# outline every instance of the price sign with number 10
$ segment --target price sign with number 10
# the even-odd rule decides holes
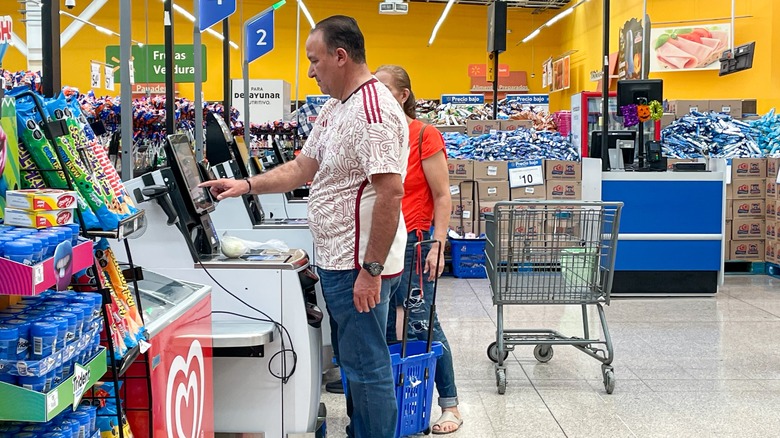
[[[544,183],[544,177],[542,165],[542,160],[528,160],[530,161],[518,162],[508,162],[510,187],[513,188],[541,185]]]

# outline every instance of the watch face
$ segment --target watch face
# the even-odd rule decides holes
[[[368,263],[363,266],[369,273],[369,274],[373,276],[377,276],[380,275],[383,269],[383,266],[376,262],[372,262],[374,263]]]

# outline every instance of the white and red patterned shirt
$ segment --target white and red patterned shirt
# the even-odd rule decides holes
[[[408,126],[402,109],[389,90],[373,77],[345,100],[331,99],[324,105],[316,120],[314,128],[301,153],[318,161],[319,169],[311,186],[308,210],[308,221],[314,240],[319,267],[331,270],[360,269],[369,238],[376,194],[371,182],[371,175],[393,173],[405,177],[408,157]],[[384,266],[383,277],[402,273],[407,233],[402,216],[399,212],[399,227]]]

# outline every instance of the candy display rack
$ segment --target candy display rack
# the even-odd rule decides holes
[[[139,356],[144,356],[144,375],[133,377],[145,379],[147,384],[148,406],[148,416],[152,417],[151,363],[143,353],[142,342],[128,350],[122,358],[117,358],[117,347],[114,343],[111,334],[113,326],[109,313],[112,301],[111,292],[97,274],[102,269],[96,257],[92,257],[89,269],[93,269],[94,279],[92,283],[78,285],[91,288],[96,293],[100,293],[103,301],[103,320],[105,337],[102,341],[107,351],[103,355],[106,359],[103,363],[107,365],[102,374],[116,389],[112,396],[117,407],[116,414],[111,416],[116,418],[116,424],[123,424],[126,418],[119,389],[124,375]],[[127,238],[138,232],[142,232],[145,225],[145,215],[143,209],[122,220],[116,229],[96,231],[82,228],[81,233],[86,239],[108,238],[121,240],[125,247],[131,272],[137,271],[130,256],[131,252]],[[67,136],[68,131],[65,121],[61,119],[43,123],[42,128],[47,139],[55,146],[57,137]],[[56,164],[53,171],[63,174],[68,190],[76,190],[74,182],[63,164],[67,161],[59,147],[54,147]],[[47,119],[38,95],[30,91],[25,91],[16,97],[30,96],[43,121]],[[143,309],[136,279],[134,275],[133,280],[133,293],[140,317],[143,322]],[[94,394],[90,397],[84,397],[91,400],[93,404],[102,402],[101,397]],[[119,427],[118,438],[127,438],[124,428]],[[80,223],[85,224],[80,210],[76,209],[76,213]],[[149,425],[149,436],[152,436],[152,421]]]
[[[100,352],[82,366],[87,370],[86,379],[86,384],[76,384],[77,376],[73,375],[63,381],[56,387],[46,393],[37,392],[6,383],[0,382],[0,421],[43,422],[50,421],[69,407],[77,405],[81,396],[104,376],[107,370],[106,349],[101,347]]]

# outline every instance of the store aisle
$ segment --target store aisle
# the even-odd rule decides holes
[[[776,436],[780,424],[780,281],[766,276],[730,276],[716,298],[661,300],[617,300],[606,310],[616,354],[614,365],[617,382],[614,394],[607,396],[602,385],[599,363],[569,346],[556,347],[554,357],[548,364],[540,364],[533,358],[532,347],[518,347],[509,359],[507,392],[502,396],[497,394],[493,366],[484,352],[495,335],[495,317],[488,281],[445,278],[440,283],[439,316],[453,349],[456,375],[465,422],[457,438],[517,437],[749,437]],[[557,328],[568,335],[581,328],[579,308],[558,306],[512,307],[505,317],[508,327]],[[323,399],[328,409],[328,429],[331,437],[342,437],[347,420],[342,396],[325,393],[323,388]],[[439,410],[435,406],[433,417],[438,418]],[[592,330],[598,328],[591,317]]]

